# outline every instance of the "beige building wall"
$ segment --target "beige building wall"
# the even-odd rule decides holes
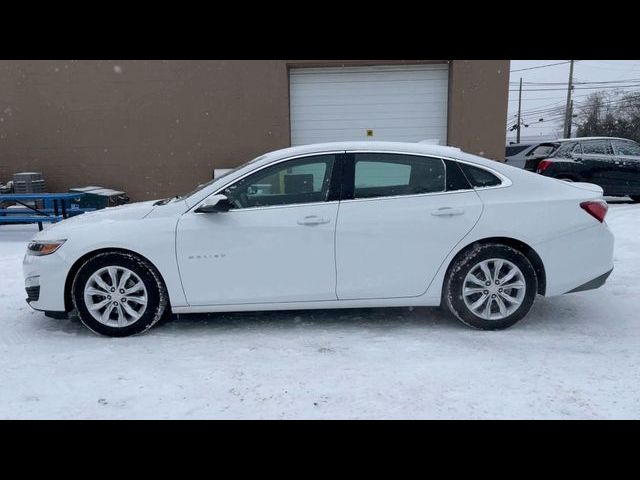
[[[245,61],[48,61],[0,61],[0,181],[6,182],[13,173],[21,171],[42,171],[50,191],[65,191],[69,188],[94,184],[126,191],[133,200],[160,198],[183,193],[210,179],[214,168],[230,168],[268,151],[288,146],[290,137],[288,83],[289,67],[441,62],[448,61],[316,61],[257,60]],[[450,61],[450,92],[448,122],[449,143],[485,156],[501,159],[504,155],[509,61],[474,61]]]

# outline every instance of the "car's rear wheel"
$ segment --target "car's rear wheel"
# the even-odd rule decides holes
[[[146,331],[161,319],[167,305],[167,292],[159,274],[154,267],[144,260],[134,255],[122,252],[108,252],[98,254],[86,261],[79,269],[72,284],[72,297],[74,305],[83,324],[93,331],[99,334],[118,337],[133,335]]]
[[[510,327],[526,315],[530,309],[537,292],[537,278],[535,270],[531,263],[523,253],[509,246],[500,244],[486,244],[477,246],[457,257],[449,270],[443,291],[443,302],[449,311],[461,321],[469,326],[485,330],[496,330]]]

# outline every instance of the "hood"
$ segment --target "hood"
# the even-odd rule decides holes
[[[148,215],[154,208],[155,199],[150,201],[140,202],[88,212],[74,216],[52,225],[36,235],[34,239],[51,239],[52,235],[58,237],[64,232],[73,229],[80,228],[85,225],[105,222],[107,224],[116,221],[141,219]]]

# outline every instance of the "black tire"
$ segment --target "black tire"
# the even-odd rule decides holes
[[[165,286],[160,275],[152,265],[135,255],[122,252],[105,252],[93,256],[80,267],[73,281],[71,289],[73,303],[83,324],[97,334],[114,337],[123,337],[142,333],[150,328],[163,318],[168,302],[168,297]],[[147,293],[147,303],[143,314],[132,324],[121,327],[115,327],[103,324],[93,317],[86,306],[84,298],[84,289],[90,277],[100,269],[108,266],[123,267],[135,273],[143,283]]]
[[[640,203],[640,195],[629,195],[630,199],[635,203]]]
[[[537,293],[537,276],[534,268],[526,256],[517,250],[507,245],[494,243],[478,245],[464,252],[455,259],[449,269],[444,285],[442,302],[446,307],[448,311],[465,324],[471,327],[484,330],[500,330],[510,327],[524,317],[530,309]],[[485,319],[475,314],[465,303],[462,295],[464,280],[467,275],[478,263],[492,259],[499,259],[506,260],[514,264],[522,273],[526,285],[524,297],[519,307],[509,315],[501,319]]]

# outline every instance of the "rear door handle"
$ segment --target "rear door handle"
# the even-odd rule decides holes
[[[460,208],[444,207],[434,210],[432,210],[431,214],[435,216],[451,216],[460,215],[464,214],[464,209]]]
[[[329,223],[331,220],[327,218],[315,216],[307,216],[298,220],[297,222],[299,225],[310,226],[316,225],[325,224]]]

